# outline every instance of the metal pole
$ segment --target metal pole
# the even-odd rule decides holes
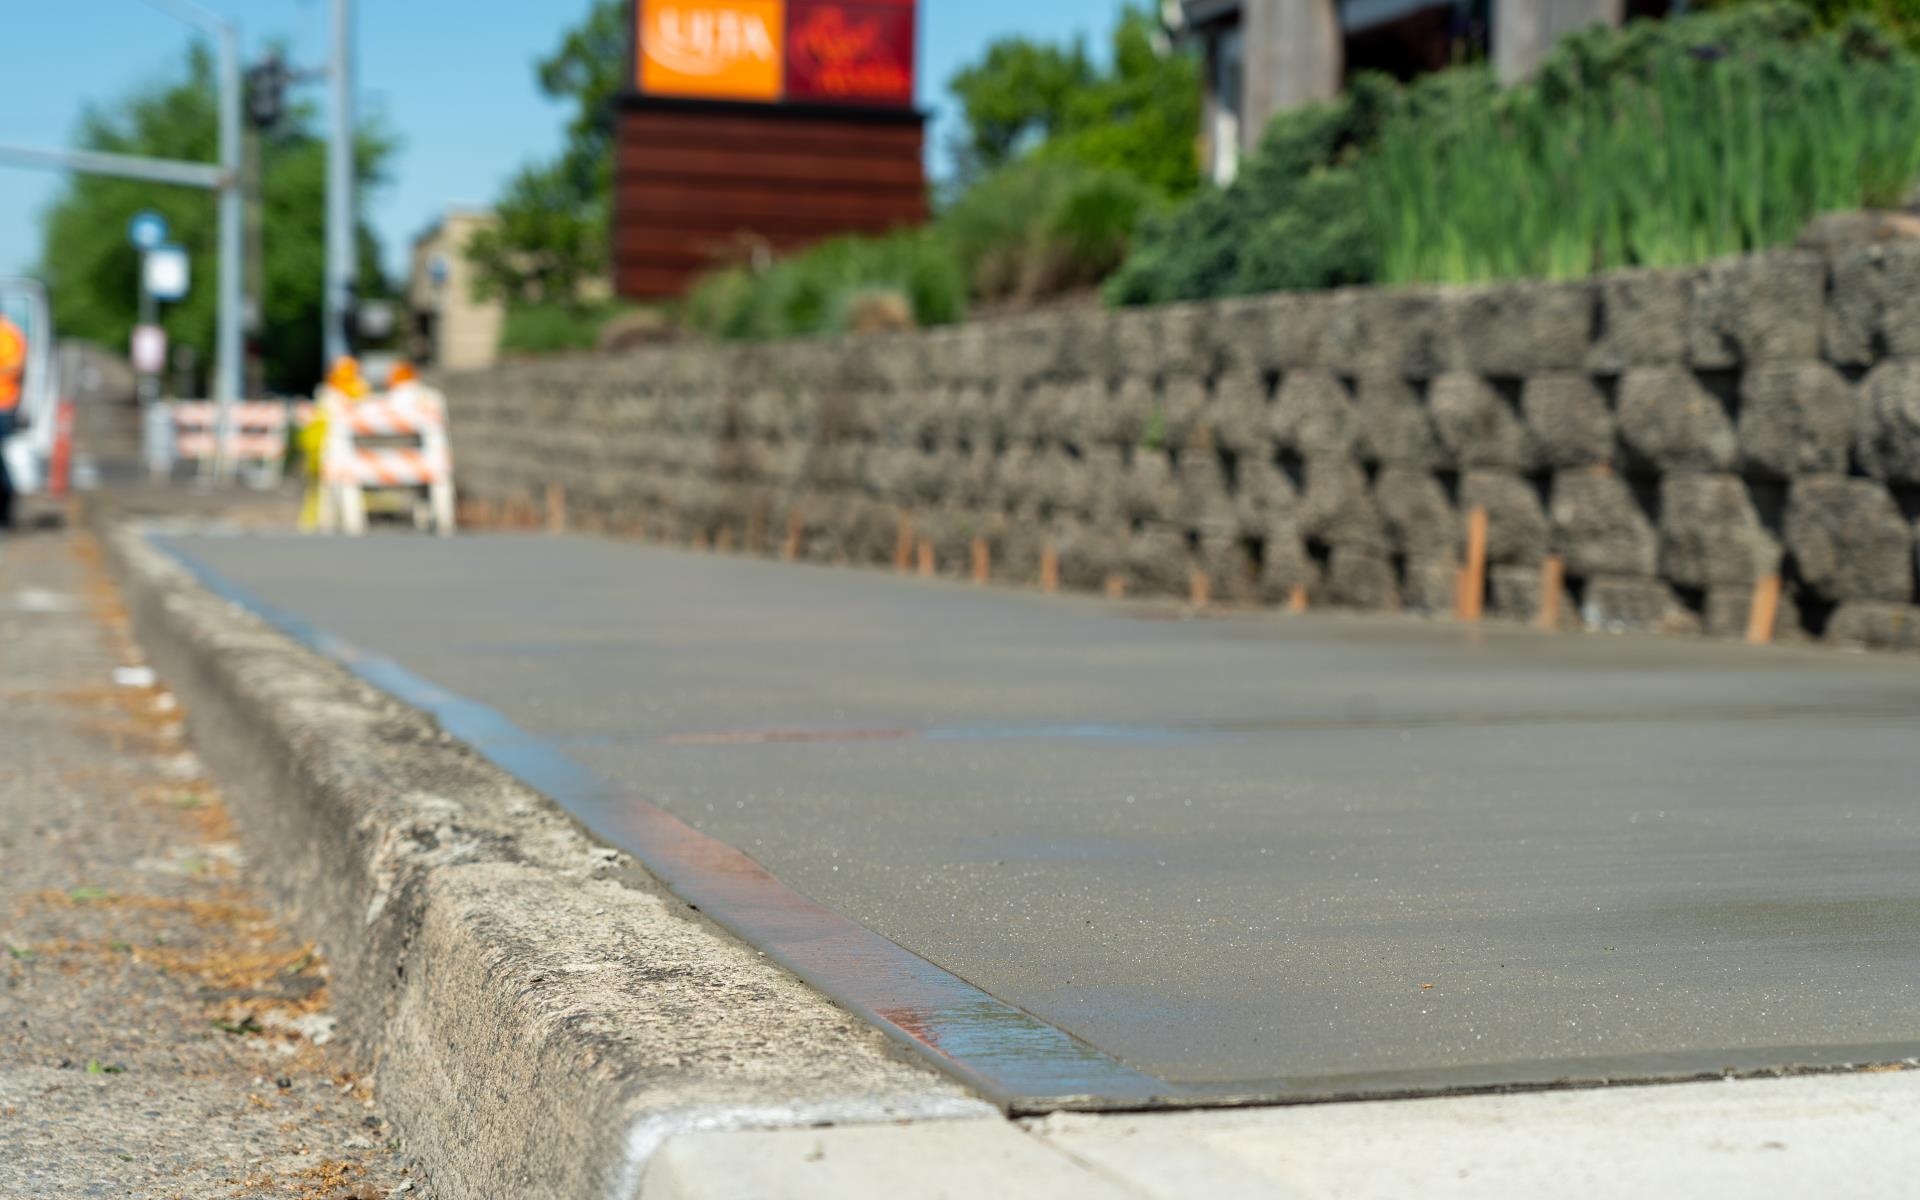
[[[224,176],[221,168],[212,165],[88,151],[56,149],[0,143],[0,163],[68,170],[158,183],[214,189],[223,185]]]
[[[242,329],[243,281],[243,215],[240,162],[242,136],[241,119],[242,92],[237,37],[233,24],[222,24],[219,29],[220,91],[220,153],[224,180],[219,196],[219,238],[218,321],[216,341],[216,398],[218,406],[215,457],[218,478],[227,478],[233,465],[227,452],[233,425],[233,406],[242,395],[243,346]]]
[[[328,365],[349,352],[348,313],[356,274],[354,206],[354,126],[351,0],[332,0],[332,63],[331,74],[333,122],[326,189],[328,206],[324,332],[325,359]]]

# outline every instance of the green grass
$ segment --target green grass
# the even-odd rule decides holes
[[[1509,92],[1494,105],[1464,106],[1384,130],[1364,175],[1368,211],[1382,248],[1379,278],[1388,282],[1458,282],[1517,277],[1569,278],[1619,266],[1676,266],[1789,242],[1821,211],[1897,206],[1920,173],[1920,72],[1904,53],[1852,53],[1844,31],[1798,43],[1778,42],[1736,46],[1710,54],[1676,45],[1639,71],[1563,100],[1529,88]]]
[[[1483,66],[1456,68],[1404,86],[1364,76],[1341,99],[1277,117],[1233,186],[1202,191],[1180,209],[1150,223],[1107,291],[1120,304],[1358,283],[1469,282],[1518,277],[1571,278],[1621,266],[1671,267],[1791,242],[1821,212],[1902,205],[1920,174],[1920,63],[1902,42],[1866,21],[1824,26],[1799,3],[1761,2],[1614,30],[1591,30],[1565,39],[1530,83],[1501,91]]]

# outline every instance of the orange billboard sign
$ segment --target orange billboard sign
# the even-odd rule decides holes
[[[643,94],[758,101],[778,101],[783,91],[785,0],[638,0],[639,25],[636,49],[638,85]]]

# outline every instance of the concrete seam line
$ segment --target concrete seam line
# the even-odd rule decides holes
[[[950,1080],[903,1056],[892,1043],[669,896],[627,857],[596,843],[564,813],[445,734],[433,722],[210,593],[134,527],[102,530],[141,644],[186,709],[194,746],[226,793],[257,869],[294,909],[296,925],[326,951],[344,1029],[438,1193],[448,1197],[632,1197],[652,1151],[680,1127],[727,1128],[998,1115]]]

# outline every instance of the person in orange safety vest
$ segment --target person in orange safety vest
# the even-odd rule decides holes
[[[28,353],[26,337],[20,327],[4,315],[0,315],[0,446],[12,435],[23,393],[24,376]],[[11,527],[14,494],[4,455],[0,455],[0,529]]]

